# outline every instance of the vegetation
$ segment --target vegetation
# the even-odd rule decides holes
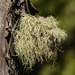
[[[62,30],[57,26],[59,25],[58,21],[51,16],[45,18],[40,16],[37,17],[26,14],[24,15],[22,15],[20,20],[20,24],[18,26],[19,28],[20,29],[15,31],[16,36],[14,36],[14,42],[15,50],[17,54],[21,60],[26,69],[31,69],[34,64],[35,66],[36,61],[41,62],[41,63],[46,60],[53,59],[55,58],[53,57],[57,57],[57,50],[59,50],[60,43],[62,40],[66,40],[64,39],[68,36],[67,35],[64,30]]]
[[[62,49],[64,52],[64,54],[63,54],[59,52],[57,53],[59,54],[57,60],[57,64],[56,64],[54,69],[53,70],[49,70],[48,72],[49,66],[51,69],[51,63],[45,63],[40,70],[38,75],[70,75],[68,74],[73,75],[75,75],[75,72],[72,71],[75,70],[74,67],[75,55],[74,57],[75,53],[75,40],[74,42],[75,34],[75,7],[74,9],[75,4],[75,0],[48,0],[50,1],[44,0],[31,0],[34,5],[38,8],[40,13],[38,14],[41,15],[45,16],[52,15],[57,18],[60,22],[58,23],[60,23],[59,27],[62,29],[66,30],[66,31],[68,35],[67,39],[62,45]],[[72,65],[74,66],[71,66],[71,68],[68,66]],[[45,72],[47,73],[44,73]]]

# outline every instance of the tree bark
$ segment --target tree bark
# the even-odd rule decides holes
[[[15,9],[22,11],[21,13],[23,12],[26,13],[34,15],[36,13],[38,13],[38,10],[34,7],[30,1],[31,0],[22,0],[22,2],[19,0],[0,0],[0,75],[9,75],[9,71],[8,73],[9,69],[9,67],[6,62],[6,59],[5,59],[10,46],[10,41],[8,44],[9,38],[10,40],[9,35],[11,36],[7,30],[5,29],[8,28],[9,28],[9,22],[11,21],[13,22],[11,24],[13,28],[14,25],[16,25],[16,21],[19,20],[17,19],[21,17],[18,17],[20,14],[17,14],[15,11]],[[10,19],[10,21],[7,20],[11,17],[7,15],[9,14],[8,13],[12,14],[13,15],[12,19]],[[17,8],[20,6],[24,6],[24,8],[20,7],[21,8]],[[12,1],[12,6],[11,4]],[[17,5],[20,4],[19,6]],[[19,15],[17,16],[15,15]],[[25,10],[22,10],[23,9]]]
[[[8,67],[6,63],[5,57],[7,52],[7,43],[5,38],[6,34],[5,27],[6,29],[6,15],[7,11],[6,13],[7,9],[6,11],[7,5],[6,4],[6,0],[0,0],[0,75],[9,75],[8,71]]]

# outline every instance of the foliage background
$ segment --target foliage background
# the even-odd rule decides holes
[[[52,15],[59,20],[60,24],[60,28],[66,30],[68,35],[67,39],[66,40],[62,45],[62,49],[64,52],[65,53],[58,52],[58,57],[56,61],[55,67],[53,69],[52,67],[52,63],[47,62],[42,64],[41,66],[41,64],[37,64],[34,68],[35,68],[35,71],[31,71],[33,72],[29,74],[34,75],[75,75],[75,39],[74,41],[75,35],[75,0],[31,0],[32,2],[39,11],[39,12],[38,16],[39,15],[45,16]]]

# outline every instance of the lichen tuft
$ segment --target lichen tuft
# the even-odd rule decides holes
[[[40,16],[38,17],[33,16],[26,14],[24,16],[23,14],[20,20],[20,24],[18,25],[19,29],[18,31],[18,29],[15,31],[16,35],[14,38],[14,42],[13,45],[15,46],[15,50],[17,54],[21,60],[23,64],[25,67],[25,68],[29,69],[33,68],[31,67],[36,64],[36,60],[37,61],[42,63],[45,59],[46,60],[52,59],[52,58],[54,55],[57,49],[56,46],[56,44],[61,42],[61,40],[66,40],[64,39],[68,36],[67,35],[64,30],[62,30],[58,27],[59,23],[54,17],[50,16],[45,18]]]

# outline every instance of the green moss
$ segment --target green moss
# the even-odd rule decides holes
[[[35,66],[36,61],[37,59],[37,61],[42,63],[44,60],[48,60],[53,59],[54,55],[56,58],[55,54],[57,54],[56,51],[57,51],[56,48],[57,50],[56,46],[57,48],[56,44],[62,42],[60,41],[65,39],[67,35],[64,31],[65,30],[62,30],[59,28],[58,27],[59,24],[58,21],[51,16],[45,18],[40,16],[38,17],[33,16],[26,14],[24,15],[22,15],[20,20],[20,24],[17,26],[19,26],[19,30],[17,30],[15,31],[16,35],[14,38],[14,40],[15,50],[19,57],[22,61],[22,62],[25,67],[25,68],[30,69],[31,69],[34,64]]]

